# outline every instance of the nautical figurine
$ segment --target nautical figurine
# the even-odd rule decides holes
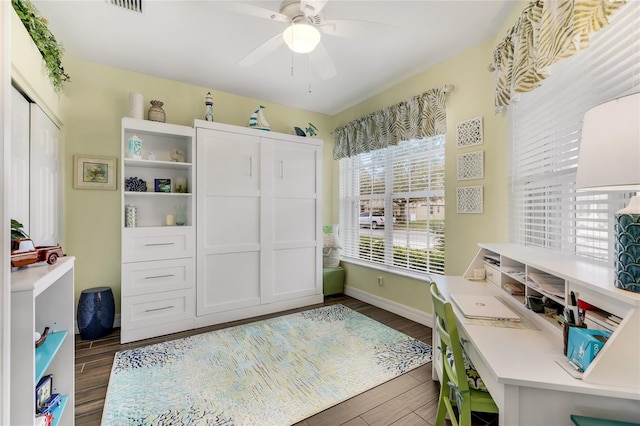
[[[263,111],[266,108],[262,105],[260,105],[258,110],[254,111],[254,112],[250,117],[249,123],[249,127],[262,130],[270,131],[270,126],[265,117]]]
[[[318,129],[311,123],[309,123],[309,127],[306,128],[306,134],[312,137],[317,135],[317,131]]]
[[[213,103],[212,96],[210,92],[208,92],[206,98],[205,103],[207,112],[206,113],[205,120],[208,121],[213,121]]]

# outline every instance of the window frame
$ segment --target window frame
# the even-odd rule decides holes
[[[340,159],[340,191],[339,200],[341,239],[343,249],[341,259],[347,262],[417,278],[423,278],[429,274],[444,274],[444,259],[445,187],[444,183],[445,163],[445,134],[415,140],[405,141],[390,147],[346,158]],[[360,218],[363,213],[376,211],[382,204],[384,211],[384,229],[382,239],[385,248],[376,254],[372,250],[369,256],[362,257],[362,237],[372,236],[362,232]],[[424,199],[424,215],[426,215],[424,240],[417,242],[417,232],[411,232],[409,200]],[[371,179],[371,191],[364,193],[361,183],[362,170],[377,168],[376,172],[371,171],[370,175],[379,174],[384,169],[384,187],[374,183],[375,179]],[[426,167],[430,180],[421,184],[423,188],[419,190],[409,190],[413,184],[413,167]],[[430,234],[430,227],[435,220],[430,213],[430,207],[442,212],[441,234]],[[412,259],[420,259],[421,248],[415,248],[411,244],[426,244],[424,251],[424,268],[412,267]],[[394,201],[401,198],[405,199],[403,210],[404,216],[396,217],[394,210]],[[394,234],[406,240],[405,253],[398,252],[399,245],[394,247]],[[430,243],[429,235],[440,243],[440,268],[436,270],[438,246]],[[394,165],[399,166],[401,164],[410,171],[401,175],[402,179],[398,179]],[[394,179],[397,186],[401,182],[408,187],[401,192],[394,192]],[[369,204],[368,210],[361,210],[364,204]],[[441,199],[439,203],[429,202],[434,199]],[[398,265],[404,257],[405,266]],[[404,223],[405,229],[399,228]],[[377,261],[373,255],[379,256]]]

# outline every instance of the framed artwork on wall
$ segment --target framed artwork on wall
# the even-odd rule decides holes
[[[116,190],[116,157],[106,157],[87,155],[82,155],[76,154],[74,157],[74,188],[79,189],[91,189]]]
[[[484,152],[481,150],[457,155],[457,179],[461,180],[480,179],[484,177]]]
[[[470,186],[466,187],[457,187],[457,213],[483,213],[483,186]]]
[[[463,148],[476,145],[483,144],[483,132],[482,117],[477,117],[457,124],[456,128],[457,148]]]

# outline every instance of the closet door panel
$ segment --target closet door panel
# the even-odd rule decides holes
[[[259,197],[218,197],[205,197],[205,216],[200,222],[199,229],[205,233],[205,248],[239,245],[259,244],[259,229],[260,225],[259,208]]]
[[[31,104],[31,122],[30,185],[31,189],[30,196],[30,236],[37,245],[54,245],[58,243],[60,238],[60,217],[61,169],[59,131],[58,127],[51,120],[36,104]]]
[[[274,252],[274,266],[273,295],[275,301],[289,299],[308,295],[312,295],[316,293],[316,259],[315,255],[316,251],[315,247],[309,247],[307,248],[285,249],[276,249]]]
[[[198,281],[197,314],[203,315],[258,305],[260,301],[259,251],[247,252],[212,254],[203,255],[205,277],[207,282]]]
[[[206,157],[206,161],[199,161],[199,172],[206,183],[207,196],[214,194],[221,195],[255,194],[260,192],[260,138],[224,132],[220,132],[204,129],[198,129],[198,156],[200,160]]]
[[[23,223],[25,232],[30,233],[29,214],[29,144],[30,108],[29,103],[22,94],[12,87],[11,130],[11,184],[6,187],[9,189],[9,217]]]
[[[286,194],[300,196],[304,195],[309,196],[316,194],[316,147],[299,143],[271,140],[273,144],[273,191],[276,196]]]
[[[273,229],[273,243],[294,242],[311,242],[315,243],[316,237],[316,199],[311,199],[280,198],[274,200]]]

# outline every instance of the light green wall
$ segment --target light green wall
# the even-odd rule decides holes
[[[261,104],[266,106],[265,113],[273,131],[289,133],[294,126],[305,127],[311,121],[319,130],[318,138],[330,141],[331,121],[327,115],[304,111],[218,91],[213,88],[205,88],[150,76],[65,57],[64,65],[72,80],[65,88],[65,96],[62,102],[64,121],[65,158],[64,185],[67,194],[65,204],[65,236],[63,244],[66,253],[76,256],[75,290],[77,299],[82,290],[97,286],[109,286],[113,288],[119,311],[120,289],[120,196],[119,191],[87,190],[73,189],[73,172],[72,163],[74,154],[87,154],[120,157],[121,119],[129,114],[128,93],[142,92],[148,109],[151,99],[163,100],[168,123],[192,126],[194,118],[203,119],[205,111],[204,101],[207,92],[212,91],[214,103],[214,121],[247,127],[250,114]],[[332,189],[331,143],[325,143],[324,155],[323,187]],[[323,217],[329,220],[333,203],[330,190],[323,193]]]
[[[72,79],[61,96],[55,95],[42,77],[42,61],[15,56],[12,66],[13,78],[28,88],[27,92],[58,122],[63,124],[64,206],[65,211],[63,247],[67,253],[76,256],[76,300],[83,289],[104,285],[112,286],[118,302],[120,298],[120,198],[118,191],[83,190],[73,189],[72,159],[74,154],[88,154],[120,157],[120,119],[128,114],[128,92],[141,92],[147,102],[152,99],[163,100],[168,122],[191,126],[194,118],[202,118],[204,114],[204,97],[209,90],[213,92],[215,121],[246,127],[250,115],[260,103],[266,106],[265,114],[274,131],[289,133],[293,126],[305,126],[312,121],[319,129],[319,138],[324,139],[323,190],[323,223],[336,223],[338,218],[338,163],[332,159],[332,130],[340,125],[438,86],[451,83],[456,87],[447,100],[448,125],[446,155],[446,201],[447,205],[446,252],[446,274],[461,274],[477,250],[476,244],[481,241],[506,241],[508,225],[508,195],[506,129],[505,117],[494,115],[492,103],[493,74],[487,71],[492,49],[526,2],[520,1],[493,41],[480,45],[364,101],[332,117],[217,91],[215,87],[205,88],[108,67],[67,57],[63,58],[65,69]],[[422,281],[355,265],[347,265],[347,285],[396,303],[429,312],[430,307],[425,296],[425,287]],[[482,149],[485,153],[485,178],[480,180],[456,182],[456,158],[458,153]],[[456,214],[455,187],[464,185],[484,185],[484,213],[479,215]],[[484,144],[477,147],[460,150],[455,147],[455,123],[479,116],[483,116]],[[23,51],[24,33],[11,43],[14,51]],[[377,276],[384,276],[384,287],[377,286]]]
[[[461,276],[477,251],[479,242],[502,242],[508,240],[508,196],[509,192],[508,169],[507,127],[506,116],[494,114],[493,99],[493,74],[487,70],[495,42],[487,42],[471,49],[414,77],[338,114],[335,118],[336,125],[340,125],[433,88],[451,84],[456,87],[447,100],[446,168],[445,187],[446,219],[445,239],[446,243],[445,274]],[[428,311],[426,288],[421,280],[414,280],[378,270],[374,270],[350,264],[345,264],[347,285],[385,299],[414,308]],[[484,214],[458,214],[456,207],[456,187],[482,185],[484,189]],[[484,150],[484,179],[457,181],[457,154]],[[482,116],[484,141],[482,145],[458,149],[456,143],[456,123]],[[384,276],[384,284],[381,288],[377,283],[377,276]],[[338,180],[338,174],[333,179]]]

